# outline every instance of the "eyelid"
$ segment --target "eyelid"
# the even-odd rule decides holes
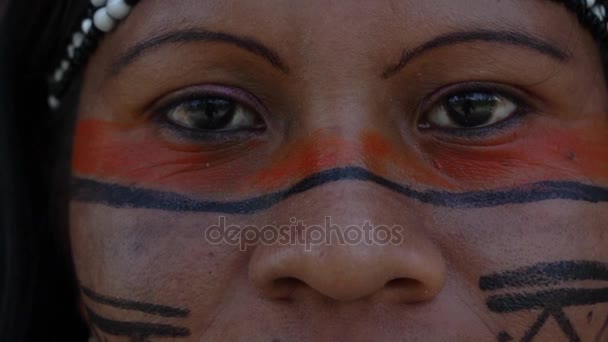
[[[514,102],[517,106],[527,111],[535,109],[532,101],[527,99],[531,96],[527,92],[516,89],[512,86],[504,85],[493,82],[474,81],[470,82],[463,82],[451,84],[443,87],[425,97],[420,104],[418,112],[419,116],[418,120],[437,105],[439,105],[441,100],[449,96],[470,92],[495,92],[509,100]]]

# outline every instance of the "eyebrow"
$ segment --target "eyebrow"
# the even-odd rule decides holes
[[[186,29],[169,32],[141,41],[130,48],[115,61],[112,65],[111,70],[114,75],[118,74],[126,67],[147,53],[152,50],[168,44],[198,42],[227,43],[261,57],[267,61],[270,65],[284,73],[287,74],[289,70],[280,57],[278,53],[253,38],[244,37],[218,31],[213,31],[202,29]]]
[[[475,30],[473,31],[467,31],[450,33],[436,37],[412,49],[405,49],[398,63],[386,69],[382,74],[382,78],[387,79],[396,74],[400,71],[410,62],[423,54],[432,50],[450,45],[455,45],[479,41],[484,42],[490,42],[521,47],[533,50],[548,56],[561,62],[565,62],[571,57],[569,53],[551,43],[522,32],[512,31]]]

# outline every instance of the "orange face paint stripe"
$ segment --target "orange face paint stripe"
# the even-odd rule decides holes
[[[148,129],[144,128],[129,128],[104,121],[96,120],[84,120],[77,123],[72,162],[72,170],[75,175],[99,178],[108,181],[114,181],[128,183],[135,183],[175,191],[188,191],[193,189],[210,193],[218,191],[218,184],[224,184],[233,181],[231,173],[220,167],[211,167],[225,161],[195,144],[173,143],[168,143]]]
[[[608,138],[608,134],[599,134],[600,128],[592,129],[588,127],[583,127],[576,129],[567,129],[556,127],[535,131],[526,138],[517,140],[503,145],[493,146],[489,148],[474,148],[466,146],[459,147],[438,145],[431,148],[428,152],[435,160],[439,171],[456,179],[466,179],[474,186],[499,186],[507,181],[517,184],[533,182],[543,180],[575,180],[601,182],[608,182]],[[607,127],[604,132],[608,132]]]
[[[540,134],[531,140],[484,148],[458,147],[436,144],[422,152],[432,155],[431,163],[411,149],[397,146],[378,131],[364,131],[355,142],[324,132],[282,146],[270,156],[255,157],[259,152],[254,141],[244,147],[243,158],[226,161],[226,154],[212,151],[194,143],[167,142],[146,125],[131,127],[100,120],[81,120],[77,126],[73,158],[73,170],[76,175],[118,183],[139,184],[144,187],[185,193],[201,193],[228,196],[275,191],[316,173],[333,168],[361,165],[375,174],[381,174],[394,179],[404,179],[423,188],[454,190],[473,190],[480,187],[499,187],[512,184],[524,184],[547,180],[578,180],[585,179],[602,180],[608,178],[608,151],[599,136],[585,135],[577,131],[552,131],[552,135]]]

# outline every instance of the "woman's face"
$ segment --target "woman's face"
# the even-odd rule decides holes
[[[319,1],[144,0],[121,26],[103,40],[87,67],[79,105],[73,155],[73,192],[70,233],[74,260],[82,291],[83,312],[101,341],[212,340],[285,341],[311,340],[380,341],[606,341],[608,334],[608,99],[597,43],[564,5],[545,0]]]

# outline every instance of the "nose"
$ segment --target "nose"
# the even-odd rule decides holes
[[[406,303],[422,302],[433,299],[443,288],[446,276],[445,262],[438,246],[424,233],[423,222],[412,208],[406,210],[393,199],[390,206],[379,197],[388,195],[368,184],[346,184],[333,184],[302,196],[314,197],[303,201],[316,204],[306,210],[304,215],[322,217],[317,223],[307,226],[303,220],[296,231],[290,231],[300,237],[298,243],[261,245],[256,248],[251,257],[249,267],[249,275],[252,282],[262,295],[268,298],[297,300],[298,296],[308,291],[336,301],[348,302],[367,299]],[[308,230],[316,230],[313,235]],[[348,197],[349,201],[339,200]],[[315,241],[306,240],[313,237]]]

